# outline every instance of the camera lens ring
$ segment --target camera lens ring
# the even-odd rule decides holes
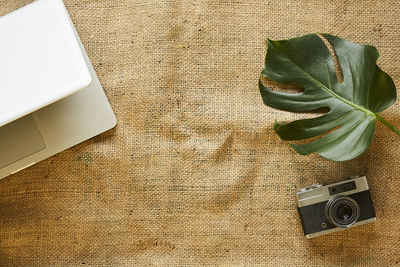
[[[357,202],[353,199],[349,197],[345,196],[338,196],[329,200],[326,206],[325,213],[326,211],[326,216],[331,223],[338,227],[345,228],[351,227],[355,222],[357,222],[360,216],[360,208]]]

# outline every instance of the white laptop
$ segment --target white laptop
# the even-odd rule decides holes
[[[102,88],[67,12],[62,0],[38,0],[4,16],[0,17],[0,178],[3,178],[110,129],[116,125],[116,119]]]

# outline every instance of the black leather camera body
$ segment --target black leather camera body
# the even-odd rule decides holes
[[[298,205],[298,209],[302,224],[305,236],[311,238],[341,230],[375,221],[376,217],[366,177],[363,176],[324,186],[319,184],[315,184],[309,187],[301,189],[297,194]]]

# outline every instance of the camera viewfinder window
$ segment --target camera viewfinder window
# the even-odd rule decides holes
[[[356,189],[356,185],[354,181],[353,181],[351,182],[350,182],[334,186],[328,188],[329,190],[330,195],[333,195],[344,192]]]

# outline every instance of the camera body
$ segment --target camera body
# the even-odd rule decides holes
[[[305,236],[311,238],[327,234],[348,228],[376,221],[375,213],[367,181],[365,176],[353,178],[340,182],[324,186],[317,184],[302,189],[297,193],[298,209]]]

